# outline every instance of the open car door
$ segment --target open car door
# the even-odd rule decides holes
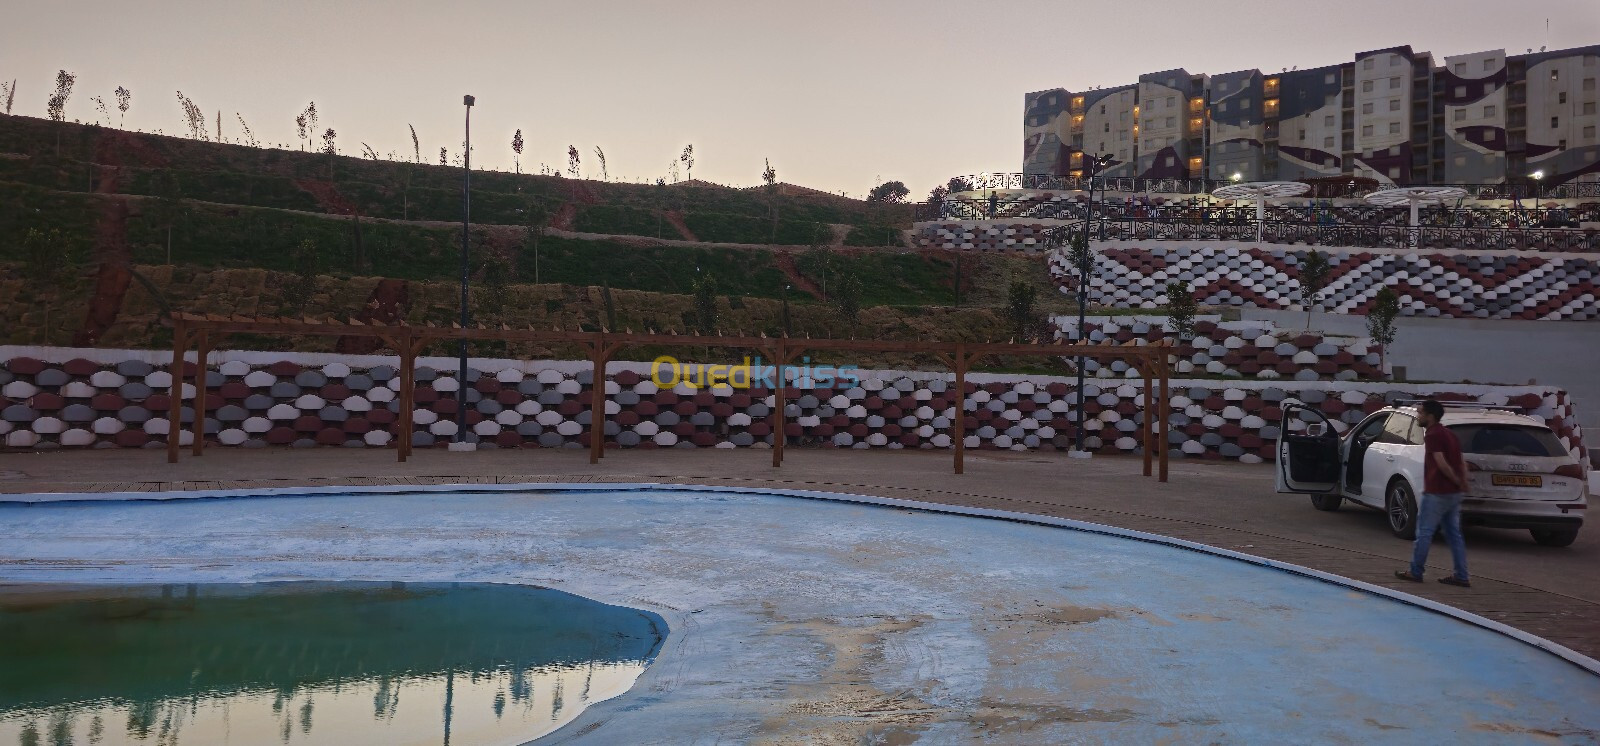
[[[1291,400],[1283,402],[1277,449],[1277,468],[1276,491],[1280,493],[1303,493],[1308,494],[1337,493],[1343,469],[1340,438],[1330,422],[1320,411],[1305,404]],[[1298,428],[1293,423],[1303,423]]]

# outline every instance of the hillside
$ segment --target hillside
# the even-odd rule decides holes
[[[156,346],[166,343],[156,319],[160,307],[235,313],[352,315],[398,291],[410,298],[397,316],[417,323],[451,318],[460,251],[460,169],[220,144],[18,117],[0,117],[0,260],[9,279],[0,307],[3,342]],[[963,256],[898,248],[910,214],[903,205],[874,205],[783,183],[773,192],[699,184],[647,186],[489,172],[473,172],[473,316],[481,321],[599,327],[608,315],[629,328],[685,328],[697,277],[714,276],[726,328],[779,333],[782,299],[789,299],[794,334],[920,338],[1000,339],[1007,336],[1001,310],[1009,284],[1019,278],[1039,289],[1040,312],[1066,310],[1038,259],[1016,256]],[[841,284],[859,286],[860,322],[852,328],[833,309]],[[598,302],[603,287],[615,291],[609,315]],[[29,236],[50,238],[46,251],[30,243]],[[649,302],[630,306],[630,290]],[[948,325],[916,321],[944,317]]]

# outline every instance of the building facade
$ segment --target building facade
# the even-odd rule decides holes
[[[1110,155],[1113,163],[1104,175],[1127,177],[1283,180],[1359,177],[1390,184],[1521,182],[1534,177],[1546,184],[1600,180],[1596,79],[1600,77],[1600,45],[1514,55],[1498,50],[1435,58],[1405,46],[1358,53],[1351,62],[1305,70],[1247,70],[1211,76],[1179,69],[1141,75],[1136,84],[1079,91],[1055,89],[1025,94],[1024,173],[1081,176],[1085,155]]]

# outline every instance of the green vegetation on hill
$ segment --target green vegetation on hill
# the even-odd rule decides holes
[[[115,173],[117,193],[156,195],[165,183],[173,183],[181,198],[214,203],[342,214],[353,211],[370,218],[453,221],[461,219],[460,168],[220,144],[19,117],[0,117],[0,154],[26,155],[26,159],[0,157],[0,179],[67,191],[94,191],[99,179]],[[550,217],[569,204],[576,210],[573,229],[592,233],[672,237],[660,223],[661,211],[677,211],[694,234],[703,241],[806,245],[828,235],[826,224],[909,226],[910,209],[903,205],[877,205],[821,194],[771,195],[764,191],[701,186],[667,186],[572,180],[550,176],[474,171],[472,195],[474,223],[525,226],[531,214]],[[770,217],[775,201],[780,219],[775,235]]]

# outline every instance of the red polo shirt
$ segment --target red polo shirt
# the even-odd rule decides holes
[[[1467,486],[1454,483],[1437,465],[1434,454],[1440,453],[1444,454],[1446,462],[1454,465],[1464,478],[1465,473],[1459,442],[1455,434],[1443,425],[1437,423],[1427,429],[1425,437],[1425,459],[1424,492],[1436,494],[1448,494],[1465,492]]]

